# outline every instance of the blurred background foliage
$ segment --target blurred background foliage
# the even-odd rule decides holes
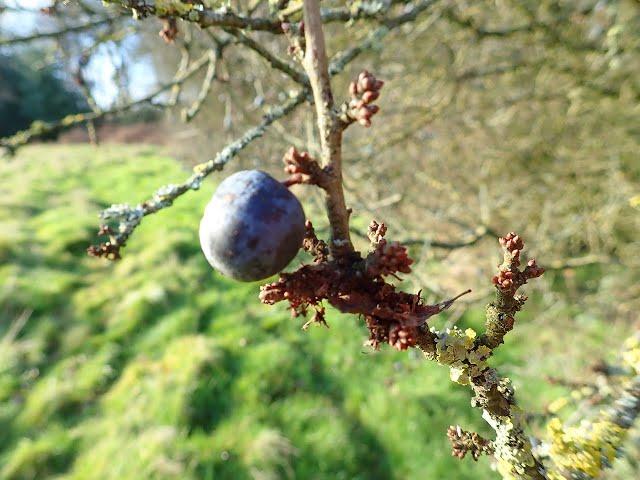
[[[412,478],[496,478],[488,462],[451,459],[445,433],[449,423],[486,433],[482,420],[470,409],[468,391],[451,383],[446,372],[422,361],[416,353],[372,352],[361,346],[366,334],[353,317],[329,315],[330,329],[301,330],[284,309],[262,306],[257,299],[258,286],[233,283],[211,272],[200,252],[197,237],[198,218],[221,175],[159,214],[147,218],[129,241],[122,261],[113,265],[85,257],[85,248],[94,241],[98,211],[114,203],[143,201],[159,186],[184,180],[191,165],[206,160],[256,122],[268,106],[285,98],[295,85],[252,52],[232,43],[226,48],[208,96],[191,122],[181,123],[182,111],[198,97],[204,72],[185,82],[175,106],[161,111],[147,105],[109,123],[136,135],[117,145],[125,134],[98,125],[98,146],[37,144],[0,163],[0,478]],[[549,269],[542,279],[527,288],[530,303],[492,363],[512,379],[535,432],[542,432],[548,403],[570,394],[572,388],[548,381],[549,376],[575,384],[594,381],[593,364],[614,360],[624,338],[637,328],[640,305],[640,122],[640,12],[636,1],[450,1],[439,1],[418,20],[390,34],[335,81],[336,92],[345,92],[349,80],[365,67],[387,82],[372,129],[350,128],[345,141],[345,183],[357,247],[366,249],[365,228],[372,217],[389,224],[388,238],[409,241],[417,265],[402,285],[435,301],[472,287],[474,293],[432,324],[481,328],[484,306],[491,297],[490,277],[498,259],[496,236],[515,229],[527,240],[528,252]],[[102,109],[124,104],[173,78],[183,59],[195,59],[212,46],[212,36],[181,21],[175,43],[167,45],[158,37],[161,21],[122,18],[92,30],[25,44],[0,44],[0,137],[24,128],[33,120],[49,121],[90,107],[73,81],[81,67],[89,93]],[[301,107],[233,161],[222,175],[244,168],[262,168],[281,177],[281,156],[289,145],[317,152],[312,111]],[[33,16],[37,29],[65,27],[56,16],[25,12],[29,2],[0,2],[0,38],[8,37],[7,14]],[[329,51],[338,52],[366,36],[373,27],[357,22],[328,27]],[[81,21],[105,10],[99,1],[59,4],[65,22]],[[628,458],[619,463],[609,478],[632,479],[638,474],[638,435],[633,434]],[[311,189],[296,190],[320,233],[326,233],[319,194]],[[253,37],[285,59],[287,42],[264,33]],[[82,140],[87,134],[82,130],[61,135],[64,142]]]
[[[59,65],[52,64],[46,61],[44,52],[36,49],[26,49],[18,52],[0,53],[0,110],[2,114],[0,118],[0,137],[8,136],[29,127],[33,121],[54,121],[66,115],[88,110],[88,104],[78,88],[74,86]]]

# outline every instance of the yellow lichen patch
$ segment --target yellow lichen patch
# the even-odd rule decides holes
[[[562,409],[569,404],[569,399],[566,397],[560,397],[549,404],[547,408],[549,412],[554,413],[556,413]]]
[[[628,432],[619,422],[619,418],[625,419],[628,413],[613,410],[601,412],[593,421],[585,420],[576,426],[563,426],[558,418],[552,419],[547,426],[551,444],[550,455],[557,469],[549,474],[549,479],[556,480],[565,478],[570,474],[579,473],[588,478],[599,478],[604,469],[609,467],[619,452]],[[637,373],[640,373],[640,337],[634,335],[625,342],[626,349],[623,353],[623,361]],[[593,388],[584,388],[571,392],[571,397],[577,399],[590,396],[593,392]],[[622,386],[633,389],[635,384],[632,379]]]
[[[184,3],[180,0],[156,0],[155,4],[156,14],[160,16],[167,15],[182,15],[186,14],[193,8],[193,4]]]
[[[476,332],[470,328],[463,331],[455,326],[443,333],[437,333],[438,339],[436,345],[436,358],[439,363],[450,366],[450,377],[452,381],[464,385],[468,384],[470,379],[479,375],[486,367],[486,359],[491,355],[491,349],[485,346],[481,346],[474,348],[476,336]]]
[[[496,464],[498,471],[501,475],[504,480],[515,480],[519,478],[518,476],[514,475],[512,465],[507,461],[505,459],[499,458]]]
[[[623,358],[624,362],[640,374],[640,339],[636,336],[628,338],[625,342],[625,346],[626,350],[623,354]]]
[[[193,167],[193,172],[197,174],[197,173],[201,173],[207,170],[213,162],[209,161],[208,162],[204,162],[196,165]]]
[[[447,329],[445,333],[439,334],[436,347],[437,358],[440,363],[447,364],[451,364],[465,359],[469,350],[472,348],[476,335],[475,331],[468,329],[464,332],[456,327],[451,329]]]
[[[593,422],[583,422],[575,427],[565,427],[558,418],[551,419],[547,427],[551,442],[550,456],[559,470],[550,473],[549,478],[553,480],[565,478],[564,472],[580,472],[592,478],[597,478],[606,467],[613,461],[626,433],[624,429],[612,422],[605,415],[603,419]]]

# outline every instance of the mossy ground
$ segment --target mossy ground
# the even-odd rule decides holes
[[[115,201],[141,202],[160,185],[181,180],[187,173],[178,163],[151,147],[91,146],[43,146],[24,148],[16,158],[0,163],[0,478],[141,479],[145,478],[244,479],[310,478],[319,479],[495,479],[486,459],[458,461],[450,456],[445,430],[452,422],[487,434],[479,414],[469,407],[470,392],[449,381],[447,370],[423,361],[415,351],[401,354],[385,348],[375,354],[361,345],[367,334],[355,318],[328,313],[330,329],[312,328],[304,333],[283,307],[267,307],[257,301],[258,285],[232,282],[213,273],[200,252],[196,229],[204,206],[213,190],[212,182],[178,200],[171,209],[145,219],[116,264],[86,256],[85,249],[94,239],[98,211]],[[506,363],[526,407],[538,409],[560,392],[543,381],[563,352],[545,356],[530,340],[535,331],[542,345],[556,344],[565,335],[526,327],[513,335],[493,363]],[[461,327],[481,325],[481,305],[462,316]],[[601,322],[589,320],[593,343],[601,340],[607,331]],[[531,375],[530,356],[540,359]]]

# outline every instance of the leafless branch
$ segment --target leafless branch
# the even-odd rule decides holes
[[[219,63],[222,53],[222,47],[218,45],[218,47],[209,51],[209,60],[207,70],[199,92],[196,99],[189,108],[183,110],[182,114],[182,118],[185,122],[189,122],[198,114],[212,87],[213,82],[216,77]]]
[[[0,146],[8,151],[9,155],[13,153],[20,147],[33,141],[47,136],[51,134],[60,132],[86,122],[95,121],[102,118],[122,114],[140,105],[152,103],[156,100],[158,96],[175,86],[183,83],[209,63],[209,55],[207,53],[195,62],[182,75],[170,82],[159,87],[151,93],[137,100],[105,110],[99,110],[71,115],[54,122],[34,122],[29,129],[19,132],[10,137],[0,139]]]
[[[324,186],[326,207],[331,227],[331,237],[330,248],[333,254],[338,257],[349,253],[353,251],[349,230],[349,212],[346,207],[342,182],[342,138],[343,126],[334,109],[334,102],[330,79],[329,69],[319,4],[319,0],[304,0],[304,10],[306,49],[303,64],[309,78],[313,93],[321,145],[321,163],[323,167],[329,174],[329,179]]]
[[[227,31],[236,38],[238,42],[246,46],[264,59],[274,68],[282,72],[299,84],[306,87],[310,87],[309,80],[307,76],[287,61],[279,58],[259,43],[240,30],[228,29]]]
[[[115,17],[102,18],[79,25],[66,27],[62,29],[50,32],[40,32],[25,36],[12,38],[4,38],[0,39],[0,46],[13,45],[30,42],[35,40],[57,38],[73,33],[83,32],[98,27],[112,24],[116,21],[125,17],[121,16],[113,16]]]

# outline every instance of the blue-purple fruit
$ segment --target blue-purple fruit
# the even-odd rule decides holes
[[[295,256],[301,246],[305,232],[305,215],[299,200],[282,184],[266,173],[258,170],[249,170],[236,173],[227,178],[221,183],[208,204],[200,224],[200,241],[202,249],[210,265],[223,274],[240,281],[254,281],[266,278],[282,270]]]

